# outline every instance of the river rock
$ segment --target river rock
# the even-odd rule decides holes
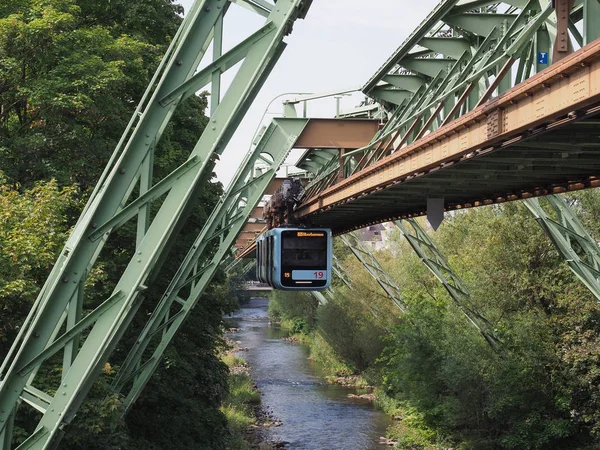
[[[398,442],[395,440],[384,437],[380,437],[380,444],[390,446],[394,446]]]
[[[262,442],[258,445],[258,449],[261,450],[269,450],[284,449],[287,443],[285,442],[279,441],[275,441],[277,442]]]
[[[358,399],[365,400],[372,402],[376,399],[375,398],[374,394],[363,394],[359,395],[353,394],[348,394],[348,398]]]

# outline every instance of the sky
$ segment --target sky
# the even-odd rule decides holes
[[[285,38],[287,47],[222,156],[216,168],[217,177],[226,186],[233,176],[241,160],[248,150],[265,111],[271,102],[266,118],[271,118],[282,113],[282,100],[296,96],[292,95],[273,101],[276,96],[290,92],[313,93],[363,86],[436,5],[439,0],[314,0],[306,18],[295,22],[293,33]],[[256,30],[264,23],[264,18],[233,4],[226,17],[224,28],[225,51]],[[335,99],[330,99],[308,104],[308,117],[332,117],[335,113]],[[356,107],[364,96],[358,94],[342,98],[342,110]],[[180,0],[187,12],[194,0]],[[224,77],[225,87],[232,73]]]

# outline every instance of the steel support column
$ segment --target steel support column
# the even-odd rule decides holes
[[[584,22],[583,29],[583,44],[586,45],[595,40],[600,38],[600,0],[583,0],[583,18]]]
[[[459,308],[495,350],[499,349],[500,341],[495,335],[492,324],[481,314],[477,311],[470,299],[470,293],[459,276],[454,271],[444,256],[437,247],[430,237],[414,218],[394,222],[401,233],[425,265],[441,283]]]
[[[127,410],[138,397],[156,369],[167,346],[171,341],[181,325],[196,304],[239,234],[275,176],[278,169],[289,153],[298,136],[306,125],[308,119],[287,119],[283,121],[274,119],[254,151],[249,154],[234,178],[233,182],[221,199],[200,233],[131,351],[117,374],[112,390],[126,395],[125,406]],[[148,347],[159,331],[163,332],[162,337],[153,350]],[[209,244],[218,238],[218,249],[211,255]],[[261,170],[256,168],[258,161],[262,166]],[[144,358],[146,351],[152,355]]]
[[[600,302],[600,250],[597,243],[589,234],[575,213],[563,197],[555,195],[545,197],[557,218],[550,216],[541,205],[539,200],[535,198],[524,200],[525,205],[533,215],[538,223],[549,237],[561,256],[567,263],[576,276],[583,282],[596,298]]]
[[[197,70],[214,35],[214,29],[231,4],[222,0],[198,0],[188,13],[133,116],[102,176],[0,370],[0,433],[4,433],[0,450],[11,450],[10,416],[21,399],[42,413],[37,426],[18,449],[57,449],[66,427],[74,417],[92,385],[143,301],[142,293],[159,270],[175,239],[177,231],[186,219],[205,180],[211,176],[214,157],[222,152],[285,46],[283,40],[296,18],[303,16],[311,0],[281,0],[266,14],[267,20],[263,27],[201,70]],[[152,154],[163,131],[180,103],[211,82],[215,72],[223,72],[239,64],[239,69],[212,114],[207,126],[185,164],[154,186],[150,186]],[[151,223],[139,219],[139,244],[110,297],[93,312],[77,320],[77,290],[82,286],[105,241],[119,226],[140,213],[145,214],[145,207],[165,193],[166,197]],[[46,360],[67,345],[72,350],[65,360],[71,362],[60,384],[36,395],[31,394],[37,371]],[[90,329],[77,350],[73,344],[82,331]],[[129,199],[141,177],[138,199]],[[70,319],[66,311],[73,311]],[[61,324],[67,320],[66,330]]]
[[[372,252],[360,239],[357,233],[353,232],[345,235],[339,236],[343,241],[363,265],[369,273],[379,284],[387,295],[402,312],[406,312],[407,308],[402,298],[400,289],[396,283],[383,268],[375,256],[373,256]]]

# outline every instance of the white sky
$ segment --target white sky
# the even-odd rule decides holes
[[[216,168],[218,178],[226,186],[236,171],[240,161],[249,149],[253,136],[269,103],[278,95],[289,92],[323,92],[363,85],[437,4],[439,0],[314,0],[306,19],[296,21],[292,34],[286,37],[287,47],[228,146]],[[256,30],[264,23],[264,18],[232,4],[225,21],[225,51]],[[313,104],[309,104],[308,113],[310,117],[332,117],[336,111],[333,98]],[[356,106],[362,98],[357,95],[342,99],[342,110]],[[272,103],[269,112],[281,114],[283,98]],[[188,10],[194,0],[180,0],[181,4]],[[224,79],[225,86],[230,75]]]

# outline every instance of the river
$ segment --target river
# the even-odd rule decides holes
[[[239,343],[240,347],[249,349],[239,353],[249,363],[251,376],[261,392],[262,406],[277,420],[282,422],[281,426],[268,429],[272,440],[287,442],[287,449],[334,450],[370,450],[387,448],[378,442],[390,422],[384,414],[374,409],[371,404],[362,400],[351,399],[347,396],[358,392],[354,389],[325,383],[316,364],[308,360],[308,349],[306,345],[295,344],[282,340],[286,335],[284,330],[270,326],[267,314],[268,300],[261,298],[254,298],[229,319],[233,327],[241,329],[230,337]]]

